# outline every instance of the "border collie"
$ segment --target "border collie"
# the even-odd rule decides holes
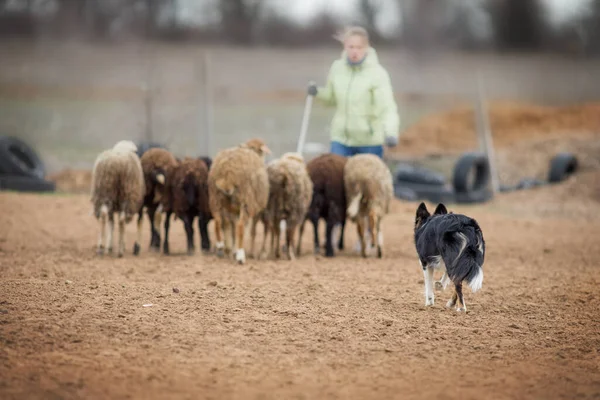
[[[444,290],[450,280],[454,285],[455,289],[451,299],[447,302],[446,307],[451,308],[455,306],[458,312],[467,311],[462,292],[462,284],[464,280],[474,293],[482,287],[483,279],[483,267],[485,252],[485,243],[482,232],[477,222],[473,219],[461,214],[448,213],[446,207],[439,203],[432,216],[422,202],[416,212],[414,235],[416,250],[424,273],[425,293],[425,305],[430,306],[434,304],[433,280],[434,270],[443,266],[445,270],[444,274],[439,282]]]

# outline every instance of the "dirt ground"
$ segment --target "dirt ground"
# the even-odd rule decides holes
[[[477,218],[483,229],[488,248],[483,290],[465,297],[470,312],[465,315],[443,307],[450,293],[437,292],[435,307],[424,308],[423,283],[412,240],[412,226],[416,204],[394,201],[392,212],[384,221],[385,258],[361,260],[352,250],[356,238],[354,226],[348,225],[346,248],[335,260],[311,255],[311,228],[304,239],[306,253],[295,262],[250,260],[244,267],[211,255],[186,256],[183,228],[180,221],[173,223],[171,249],[178,254],[167,257],[147,251],[149,236],[145,225],[142,254],[136,258],[129,252],[122,259],[94,254],[97,230],[86,194],[39,195],[0,193],[0,388],[0,399],[241,398],[329,398],[478,399],[483,398],[600,399],[600,300],[598,274],[600,223],[599,173],[587,171],[558,186],[504,195],[485,205],[451,208]],[[127,226],[127,248],[131,250],[135,233],[135,223]]]

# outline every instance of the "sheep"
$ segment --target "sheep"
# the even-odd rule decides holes
[[[307,165],[308,172],[313,183],[313,191],[312,200],[305,219],[300,225],[299,236],[297,247],[297,255],[301,254],[301,242],[305,223],[307,219],[312,222],[314,231],[314,250],[317,255],[320,251],[320,244],[318,230],[319,219],[323,218],[326,222],[326,234],[325,257],[334,257],[333,238],[334,226],[341,225],[338,249],[343,251],[344,245],[344,231],[346,219],[346,197],[344,183],[344,168],[348,158],[332,153],[325,153],[311,160]]]
[[[254,220],[267,206],[269,191],[269,182],[264,159],[266,154],[272,153],[261,139],[252,139],[240,145],[220,151],[215,157],[208,177],[210,210],[213,216],[215,227],[216,253],[220,257],[230,253],[232,242],[235,246],[235,260],[240,264],[244,264],[246,260],[244,246],[244,232],[249,222]]]
[[[165,226],[165,235],[163,247],[163,253],[170,254],[168,237],[170,225],[170,218],[172,213],[183,221],[187,237],[187,254],[194,254],[193,227],[194,218],[198,215],[198,226],[201,239],[201,249],[205,252],[210,251],[210,243],[207,226],[210,219],[210,212],[208,202],[208,188],[207,183],[209,170],[205,161],[199,158],[186,157],[174,167],[168,177],[167,194],[161,203],[166,213]]]
[[[150,250],[160,250],[161,239],[160,234],[160,226],[163,209],[162,201],[167,195],[166,191],[167,177],[169,177],[170,173],[177,165],[177,159],[168,151],[161,148],[152,148],[143,153],[140,159],[144,175],[146,192],[142,206],[139,210],[138,217],[138,224],[143,217],[143,209],[146,207],[151,226],[151,233]],[[135,247],[139,249],[139,242]]]
[[[91,199],[94,215],[101,223],[97,251],[99,255],[104,254],[104,243],[107,220],[109,225],[108,234],[106,238],[109,254],[113,247],[114,213],[118,213],[119,233],[119,241],[118,256],[122,257],[125,249],[124,236],[125,224],[129,223],[141,206],[144,198],[145,190],[144,176],[140,160],[137,154],[137,148],[132,141],[119,141],[114,147],[99,154],[95,161],[92,172]],[[138,221],[138,243],[141,233],[141,221]],[[134,247],[134,254],[138,254],[139,250]]]
[[[267,171],[269,179],[269,198],[267,206],[262,217],[265,228],[265,232],[270,231],[271,235],[271,255],[279,259],[280,253],[280,222],[285,220],[286,228],[286,252],[289,260],[295,259],[293,246],[295,230],[305,217],[312,198],[313,186],[302,155],[298,153],[285,153],[281,158],[270,163],[267,167]],[[258,219],[254,219],[252,227],[252,237],[254,238]],[[265,253],[266,235],[265,233],[261,254]],[[252,246],[254,250],[254,241]]]
[[[349,158],[344,169],[344,182],[348,206],[347,214],[351,221],[356,222],[361,245],[361,255],[367,258],[365,234],[365,219],[368,219],[368,228],[371,234],[371,247],[377,245],[377,257],[382,259],[383,234],[381,230],[381,221],[384,215],[389,212],[389,207],[393,194],[393,180],[391,172],[381,158],[372,154],[358,154]]]

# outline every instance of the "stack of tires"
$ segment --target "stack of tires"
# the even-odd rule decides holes
[[[492,196],[492,192],[489,187],[490,171],[489,164],[485,155],[481,153],[474,152],[463,154],[456,163],[453,173],[452,184],[448,183],[443,175],[422,167],[417,167],[405,164],[397,165],[394,175],[395,194],[398,198],[411,201],[427,200],[431,202],[452,203],[479,203],[488,201]]]
[[[4,136],[0,136],[0,190],[7,190],[23,192],[55,192],[55,183],[45,180],[46,170],[40,158],[33,149],[20,139],[14,137]]]

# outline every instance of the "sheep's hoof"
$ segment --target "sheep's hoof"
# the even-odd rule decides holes
[[[210,248],[206,249],[203,248],[202,250],[202,254],[203,254],[207,255],[211,253]]]
[[[315,255],[319,255],[320,253],[320,246],[315,246],[314,249],[314,253]]]
[[[189,248],[187,251],[187,255],[189,256],[194,255],[195,251],[194,248]]]
[[[327,248],[325,254],[326,257],[334,257],[334,252],[333,248]]]
[[[104,255],[104,249],[103,247],[99,247],[96,252],[96,254],[100,256]]]
[[[123,256],[123,252],[119,251],[118,256],[118,258],[122,258]]]
[[[382,258],[382,250],[379,246],[377,249],[377,256],[378,258]]]
[[[109,253],[107,254],[111,254],[113,253],[113,249],[112,247],[108,247],[107,252]]]
[[[244,249],[240,249],[236,251],[235,255],[235,259],[238,264],[244,264],[246,260],[245,253]]]
[[[216,244],[216,248],[215,249],[217,257],[222,258],[226,255],[225,254],[224,243],[220,242]]]
[[[137,242],[136,244],[135,242],[133,250],[133,255],[137,256],[138,254],[139,256],[140,250],[140,246]]]

